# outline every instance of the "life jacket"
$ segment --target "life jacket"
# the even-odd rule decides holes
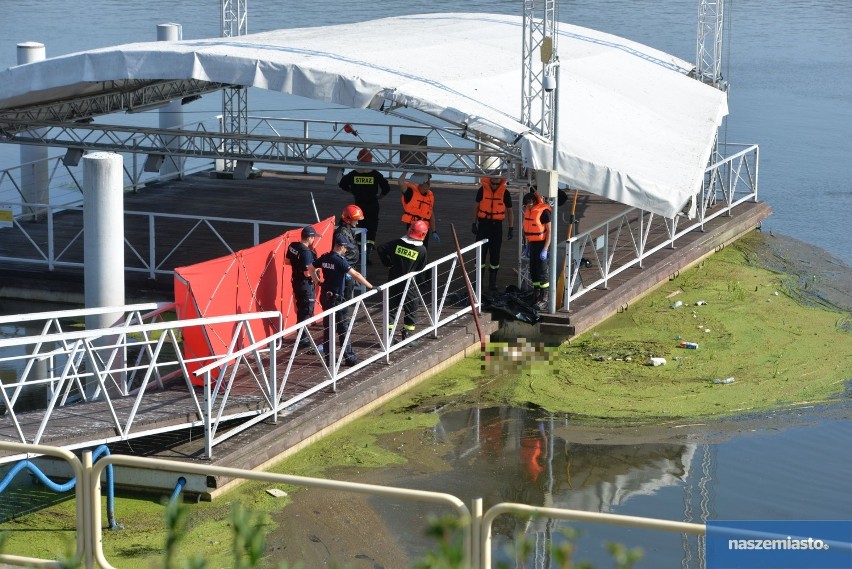
[[[533,195],[536,201],[536,205],[546,203],[544,199],[541,195],[536,192],[532,191],[528,192]]]
[[[482,190],[482,199],[479,203],[479,208],[477,214],[478,219],[503,220],[505,216],[506,208],[504,201],[504,195],[507,190],[506,183],[503,179],[497,189],[493,190],[490,182],[491,178],[481,178]]]
[[[404,194],[401,198],[401,201],[404,212],[401,219],[404,223],[409,224],[419,219],[428,222],[430,221],[433,213],[434,199],[434,193],[429,189],[425,195],[421,193],[417,184],[407,183],[407,188],[412,191],[412,198],[406,203]]]
[[[541,221],[541,217],[544,212],[552,209],[546,203],[536,205],[525,211],[523,224],[524,236],[528,242],[544,241],[546,238],[546,227]]]

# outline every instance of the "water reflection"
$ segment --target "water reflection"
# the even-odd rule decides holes
[[[445,460],[455,468],[465,472],[465,478],[475,482],[467,487],[453,489],[457,495],[483,496],[487,508],[499,502],[517,502],[526,504],[597,512],[620,513],[625,504],[640,497],[653,497],[669,488],[683,494],[682,509],[673,515],[659,513],[658,517],[688,521],[705,521],[710,512],[708,500],[711,469],[703,467],[702,458],[711,458],[706,445],[657,443],[647,444],[591,444],[574,440],[572,425],[567,417],[554,417],[533,409],[493,407],[441,413],[434,431],[435,440],[446,449]],[[568,524],[545,519],[529,520],[501,516],[494,525],[495,556],[518,566],[551,567],[550,546],[566,539],[556,530]],[[609,566],[612,562],[600,547],[602,534],[606,540],[620,541],[631,547],[641,544],[647,548],[668,550],[666,565],[672,564],[671,552],[681,556],[686,566],[703,565],[702,545],[697,539],[641,532],[640,542],[630,531],[579,524],[570,525],[583,528],[578,543],[579,559],[593,562],[597,566]],[[508,544],[517,545],[523,540],[531,545],[533,559],[513,560],[505,550]],[[702,506],[693,508],[690,501],[693,494]],[[597,536],[593,541],[588,535],[592,532]]]

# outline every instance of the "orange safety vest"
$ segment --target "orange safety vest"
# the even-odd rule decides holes
[[[504,201],[504,195],[507,190],[506,182],[502,181],[496,190],[492,190],[490,179],[486,177],[481,179],[482,189],[482,199],[479,203],[479,208],[477,214],[478,219],[501,220],[505,218],[506,207]]]
[[[404,212],[401,219],[404,223],[409,224],[417,220],[423,220],[429,222],[432,216],[434,204],[434,193],[430,190],[424,195],[420,192],[418,184],[407,183],[407,189],[412,190],[412,195],[411,200],[406,203],[405,196],[401,196],[401,201]]]
[[[543,212],[552,209],[547,204],[543,203],[534,206],[525,212],[523,225],[524,235],[527,241],[531,242],[544,241],[546,238],[546,227],[541,221],[541,216]]]

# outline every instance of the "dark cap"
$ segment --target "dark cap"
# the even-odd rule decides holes
[[[334,245],[337,246],[342,245],[348,248],[353,248],[354,246],[352,242],[344,235],[340,234],[334,235]]]
[[[313,237],[318,236],[318,234],[315,229],[311,226],[307,226],[302,229],[301,234],[301,238],[304,239],[308,237]]]

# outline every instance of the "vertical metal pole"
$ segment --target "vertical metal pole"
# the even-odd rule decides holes
[[[383,345],[385,352],[385,356],[386,364],[390,365],[390,329],[389,298],[390,294],[388,286],[384,286],[381,290],[382,298],[382,325]]]
[[[210,370],[205,373],[204,380],[204,401],[203,418],[205,434],[205,454],[207,459],[212,459],[212,448],[211,415],[212,415],[211,384],[212,379]]]
[[[156,277],[156,246],[155,231],[156,231],[154,214],[148,214],[149,220],[148,226],[149,232],[149,279],[154,280]]]
[[[552,314],[556,312],[557,261],[559,239],[558,236],[558,196],[553,199],[551,225],[550,231],[551,239],[549,255],[550,257],[548,303],[548,311]],[[558,55],[554,55],[553,68],[556,80],[556,88],[554,92],[553,109],[552,166],[557,175],[557,186],[559,173],[558,162],[559,128],[558,115],[560,92],[560,68]]]
[[[481,524],[483,512],[483,499],[479,497],[472,498],[470,526],[471,524],[471,541],[470,546],[467,550],[471,568],[477,568],[481,567],[480,549],[481,533]]]
[[[99,547],[102,540],[100,517],[100,480],[93,480],[92,473],[92,451],[84,451],[81,458],[83,475],[83,480],[79,480],[77,484],[83,484],[84,490],[83,525],[77,529],[84,532],[84,562],[87,569],[94,567],[94,552]]]
[[[438,338],[438,325],[437,325],[439,316],[438,307],[438,285],[437,281],[438,277],[438,267],[437,265],[431,268],[431,283],[430,292],[432,307],[432,322],[434,323],[433,338]]]
[[[21,145],[20,150],[20,163],[26,166],[21,169],[21,191],[24,203],[33,204],[49,204],[49,181],[48,146],[39,146]],[[36,42],[24,42],[17,45],[17,63],[21,65],[40,61],[46,59],[46,50],[44,44]],[[34,205],[22,208],[22,213],[29,213],[23,219],[36,220],[45,213],[44,205]],[[38,129],[37,133],[45,133],[44,129]]]
[[[277,342],[272,342],[270,345],[270,356],[269,375],[271,384],[270,391],[271,400],[273,408],[273,423],[277,425],[278,419],[278,408],[279,404],[277,374]]]
[[[182,103],[179,98],[158,111],[159,121],[159,128],[164,129],[178,129],[182,126],[184,121],[183,116]],[[167,154],[160,171],[160,176],[176,176],[180,178],[183,174],[185,158],[181,156],[175,156]],[[177,41],[182,40],[182,25],[174,23],[166,23],[157,26],[157,41]],[[181,149],[182,137],[173,137],[165,146],[169,151]]]

